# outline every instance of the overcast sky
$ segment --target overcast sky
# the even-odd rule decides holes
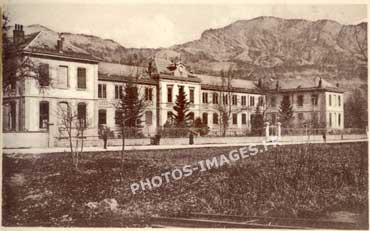
[[[126,47],[148,47],[152,48],[165,47],[198,39],[205,29],[223,27],[237,20],[245,20],[260,16],[273,16],[285,18],[301,18],[310,20],[325,19],[332,19],[344,24],[356,24],[362,21],[367,21],[367,9],[365,5],[241,5],[209,4],[197,5],[193,4],[179,5],[158,4],[154,5],[142,4],[137,5],[129,4],[109,4],[81,5],[61,3],[57,4],[7,4],[7,10],[12,24],[16,23],[25,25],[40,24],[58,32],[66,32],[90,34],[114,40]]]

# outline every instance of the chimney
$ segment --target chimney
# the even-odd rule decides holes
[[[276,84],[276,91],[278,91],[280,87],[279,85],[279,81],[277,79]]]
[[[60,54],[61,52],[62,54],[63,50],[64,36],[63,38],[61,35],[60,39],[57,40],[57,49]]]
[[[318,88],[321,88],[322,86],[322,81],[321,76],[319,80]]]
[[[15,29],[13,31],[13,42],[16,46],[25,42],[25,35],[23,29],[23,25],[15,24]]]
[[[258,83],[259,84],[257,84],[260,89],[262,86],[262,82],[261,78],[259,78]]]
[[[336,86],[338,89],[340,85],[339,86],[339,82],[338,83],[337,81]]]

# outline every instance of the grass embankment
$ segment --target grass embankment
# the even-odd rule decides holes
[[[130,188],[131,183],[156,176],[163,172],[215,156],[228,153],[236,147],[143,151],[127,151],[124,163],[124,181],[120,182],[120,152],[92,153],[83,153],[78,172],[73,169],[70,156],[66,153],[34,155],[3,156],[3,226],[146,226],[149,222],[148,218],[153,214],[168,215],[190,212],[219,213],[226,214],[319,218],[332,211],[354,211],[361,212],[367,210],[367,143],[352,143],[350,144],[290,145],[273,148],[269,147],[267,151],[222,167],[203,172],[195,171],[192,175],[154,189],[132,194]],[[117,200],[117,204],[113,203],[109,199]]]

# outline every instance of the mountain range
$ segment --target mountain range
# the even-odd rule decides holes
[[[300,19],[287,19],[272,17],[260,17],[249,20],[240,20],[221,28],[207,30],[202,33],[199,39],[182,44],[177,44],[167,48],[154,49],[150,48],[128,48],[110,39],[104,39],[97,36],[64,32],[60,33],[63,37],[74,45],[89,52],[105,61],[134,65],[147,65],[148,60],[158,52],[174,51],[178,53],[182,61],[192,72],[219,75],[222,70],[234,69],[235,77],[254,80],[261,78],[278,79],[302,77],[315,75],[323,77],[333,82],[347,81],[350,85],[344,84],[348,88],[364,88],[367,83],[367,23],[363,22],[356,25],[343,25],[333,20],[323,20],[311,21]],[[24,27],[26,34],[49,29],[41,25],[31,25]]]

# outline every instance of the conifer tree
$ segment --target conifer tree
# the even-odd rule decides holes
[[[291,104],[290,103],[289,96],[284,96],[282,101],[281,102],[279,110],[279,122],[281,122],[284,128],[285,127],[289,124],[289,123],[293,117],[293,108]]]
[[[173,108],[175,112],[173,115],[174,122],[176,127],[185,127],[187,126],[190,119],[189,107],[190,103],[186,98],[186,94],[183,87],[180,87],[179,89],[179,93],[177,96],[176,100],[175,105]]]
[[[257,106],[256,109],[255,113],[252,117],[251,126],[252,124],[252,132],[256,135],[262,135],[262,132],[264,124],[264,117],[261,111],[259,106]]]

